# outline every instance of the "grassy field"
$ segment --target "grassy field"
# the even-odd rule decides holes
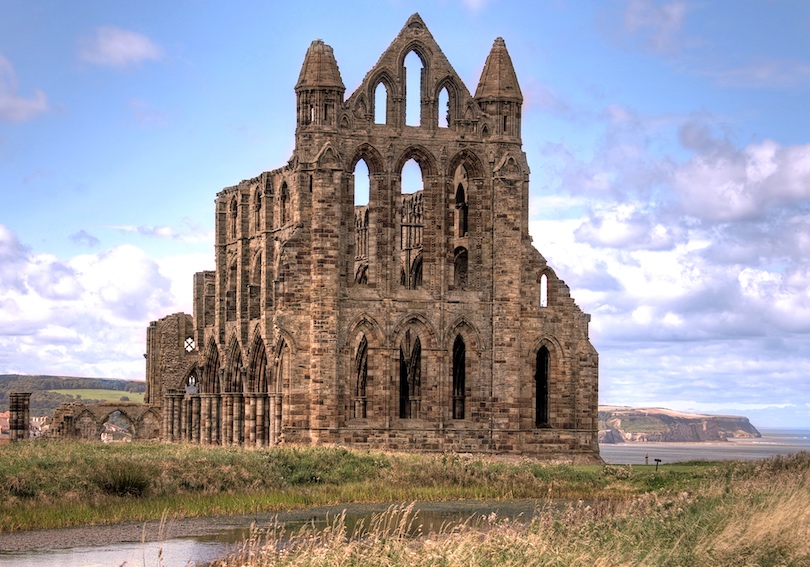
[[[93,400],[117,402],[124,396],[128,397],[131,402],[143,403],[144,393],[136,393],[118,390],[98,389],[58,389],[49,391],[74,397],[80,396],[82,400]]]
[[[415,539],[405,537],[400,525],[407,520],[407,509],[376,522],[370,535],[352,536],[339,522],[326,532],[298,534],[292,545],[277,546],[272,532],[246,543],[246,555],[224,565],[540,565],[810,565],[810,456],[806,453],[759,462],[693,463],[662,466],[657,473],[654,466],[570,466],[545,464],[530,460],[506,460],[448,454],[426,455],[375,452],[319,447],[290,447],[258,450],[224,447],[138,443],[110,445],[75,442],[12,443],[0,447],[0,531],[224,514],[252,513],[352,502],[401,502],[469,499],[536,498],[541,509],[554,500],[574,501],[568,512],[543,512],[530,525],[493,521],[486,527],[463,526],[448,533]]]

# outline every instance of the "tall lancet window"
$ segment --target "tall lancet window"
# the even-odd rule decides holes
[[[468,232],[468,206],[465,191],[462,184],[458,184],[455,197],[455,205],[457,218],[456,223],[457,236],[462,237],[466,236]]]
[[[368,342],[364,333],[356,350],[354,367],[355,373],[355,395],[354,418],[367,418],[367,396],[366,392],[368,375]]]
[[[421,343],[418,336],[412,338],[410,331],[406,331],[405,337],[400,346],[400,418],[406,419],[419,417],[421,397]]]
[[[546,274],[542,274],[540,280],[540,307],[544,308],[548,306],[548,279]]]
[[[547,348],[544,346],[538,350],[536,357],[535,379],[536,387],[536,391],[535,402],[536,406],[535,417],[535,427],[543,427],[549,425],[549,389],[550,367],[550,356]]]
[[[466,373],[466,346],[460,334],[456,339],[453,346],[452,360],[453,396],[453,419],[465,419],[465,413]]]

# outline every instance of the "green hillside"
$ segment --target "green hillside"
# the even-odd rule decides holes
[[[80,395],[82,401],[89,403],[106,400],[119,401],[122,396],[126,396],[132,401],[142,402],[145,389],[145,381],[101,378],[69,377],[46,375],[33,375],[5,374],[0,376],[0,411],[8,410],[8,393],[13,392],[32,392],[30,410],[32,416],[52,415],[54,410],[63,403],[77,401],[75,395]]]
[[[144,393],[140,392],[135,393],[118,390],[104,389],[60,389],[58,390],[49,390],[50,392],[70,396],[76,400],[80,400],[85,402],[92,401],[112,401],[110,402],[125,401],[143,403]],[[129,399],[121,400],[122,396]]]

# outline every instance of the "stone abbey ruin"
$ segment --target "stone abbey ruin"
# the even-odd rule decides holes
[[[467,90],[418,14],[413,15],[352,95],[347,96],[332,48],[317,39],[309,47],[295,88],[297,120],[294,153],[285,165],[221,190],[216,197],[215,269],[194,275],[194,315],[177,313],[151,323],[147,331],[146,405],[160,412],[160,438],[173,442],[257,446],[293,442],[407,450],[513,453],[553,458],[598,458],[597,429],[598,356],[588,337],[589,316],[576,305],[567,287],[532,245],[528,230],[529,169],[521,140],[522,93],[503,39],[495,39],[474,95]],[[419,92],[406,92],[405,58],[415,52],[422,65]],[[369,172],[368,203],[356,203],[355,174],[361,160]],[[422,174],[422,188],[403,187],[402,172],[407,161],[415,160]],[[406,97],[420,98],[418,127],[406,124]]]

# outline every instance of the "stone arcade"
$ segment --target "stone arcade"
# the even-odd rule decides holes
[[[469,93],[419,16],[415,13],[348,99],[332,48],[317,39],[308,48],[295,90],[297,102],[295,149],[287,165],[222,190],[216,197],[216,270],[197,273],[194,278],[194,317],[179,312],[150,324],[147,333],[147,405],[162,406],[162,437],[168,441],[259,446],[293,442],[411,450],[522,453],[545,457],[598,458],[597,431],[598,356],[588,339],[589,317],[574,303],[567,288],[531,243],[528,228],[529,171],[521,140],[522,93],[503,39],[494,40],[474,96]],[[419,92],[406,92],[405,57],[414,52],[422,66]],[[361,160],[369,172],[368,203],[355,203],[355,171]],[[402,170],[408,160],[415,160],[422,174],[422,188],[403,187]],[[419,97],[421,107],[416,126],[406,125],[406,97]]]

